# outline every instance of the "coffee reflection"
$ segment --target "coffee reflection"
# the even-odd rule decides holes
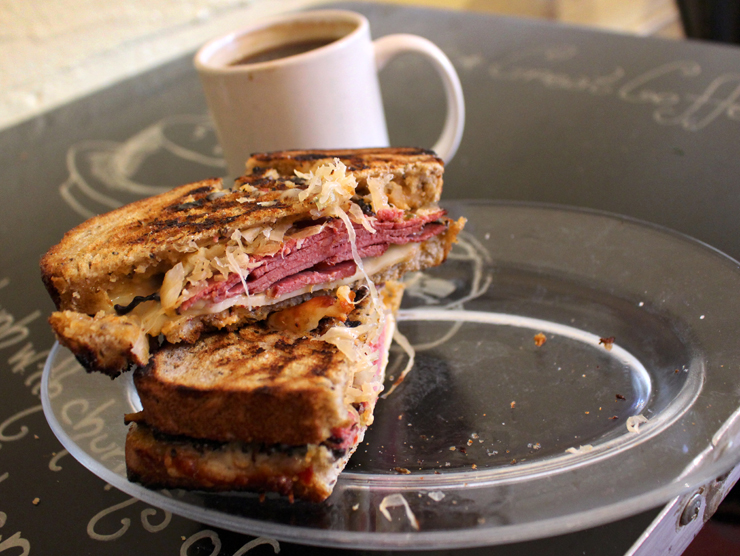
[[[304,53],[330,44],[336,40],[335,38],[323,38],[285,44],[274,47],[249,54],[229,64],[233,66],[251,64],[276,60]]]

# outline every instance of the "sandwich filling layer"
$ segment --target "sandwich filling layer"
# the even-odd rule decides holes
[[[119,316],[131,313],[141,316],[148,335],[168,334],[167,324],[186,318],[218,313],[235,306],[245,307],[249,310],[271,306],[298,296],[362,280],[418,256],[419,249],[404,246],[418,245],[448,230],[449,222],[444,219],[446,212],[436,207],[407,211],[392,207],[383,191],[392,176],[368,179],[370,194],[365,198],[356,196],[357,182],[341,161],[337,160],[307,174],[297,173],[295,179],[302,187],[292,183],[282,194],[303,200],[313,198],[315,207],[309,213],[311,219],[287,217],[272,224],[234,231],[227,241],[218,241],[212,246],[196,246],[165,273],[152,275],[149,281],[150,291],[146,291],[147,282],[139,279],[136,293],[124,282],[118,289],[114,309]]]

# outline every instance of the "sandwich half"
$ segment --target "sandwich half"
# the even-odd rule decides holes
[[[232,330],[319,295],[335,295],[340,286],[355,287],[399,279],[404,273],[443,263],[465,220],[451,221],[437,205],[442,189],[443,163],[430,151],[408,148],[333,151],[292,151],[254,155],[246,164],[246,173],[229,189],[224,189],[221,180],[208,180],[183,186],[91,219],[72,230],[41,259],[42,278],[57,308],[49,320],[60,342],[71,350],[87,370],[101,371],[114,377],[133,366],[147,365],[156,338],[172,344],[196,342],[203,333],[223,329]]]
[[[127,418],[131,423],[126,442],[126,460],[129,479],[149,487],[268,492],[320,502],[329,496],[339,475],[373,421],[373,410],[383,386],[385,368],[395,324],[394,315],[401,301],[402,284],[390,281],[379,287],[377,300],[372,298],[365,287],[353,292],[347,285],[339,288],[338,295],[312,298],[303,304],[344,305],[308,332],[294,330],[294,307],[278,312],[267,320],[248,324],[235,331],[206,334],[195,344],[165,345],[153,355],[148,365],[135,371],[134,381],[143,409]]]

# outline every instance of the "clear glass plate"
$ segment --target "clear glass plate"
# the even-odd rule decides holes
[[[475,201],[448,203],[449,213],[468,217],[467,229],[445,265],[410,278],[399,327],[416,349],[416,365],[406,381],[377,407],[376,420],[327,502],[316,505],[248,494],[148,490],[126,480],[123,450],[126,431],[122,414],[140,409],[130,376],[113,381],[102,375],[86,375],[66,349],[55,347],[46,365],[42,387],[43,409],[52,428],[66,449],[91,471],[118,488],[153,505],[213,526],[305,544],[372,549],[470,547],[543,537],[613,521],[665,503],[668,499],[729,469],[739,461],[740,398],[739,365],[740,268],[737,262],[708,246],[671,231],[616,215],[560,207]],[[394,347],[387,374],[396,376],[406,363],[406,354]],[[635,433],[628,430],[628,419],[641,414],[646,420]]]

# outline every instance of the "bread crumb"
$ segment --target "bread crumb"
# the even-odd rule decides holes
[[[514,401],[513,400],[510,404],[511,409],[514,409],[516,405],[516,402]]]
[[[547,340],[546,336],[542,333],[540,332],[535,335],[534,338],[535,345],[540,348]]]
[[[600,338],[599,343],[599,345],[604,345],[604,347],[607,351],[611,351],[612,348],[615,341],[615,337],[611,335],[611,337]]]
[[[38,505],[40,502],[40,498],[37,497],[33,499],[32,504],[34,505]]]

